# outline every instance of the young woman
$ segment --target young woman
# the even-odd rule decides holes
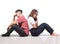
[[[38,12],[36,9],[33,9],[28,17],[28,22],[30,31],[32,36],[37,36],[41,34],[44,30],[45,29],[51,34],[49,35],[56,36],[58,35],[56,34],[55,34],[53,29],[46,23],[42,23],[42,24],[38,26],[38,22],[37,18]]]
[[[19,9],[14,12],[17,14],[14,15],[13,22],[9,25],[6,33],[1,35],[4,36],[10,36],[10,35],[13,31],[14,30],[21,36],[28,36],[29,34],[29,30],[28,23],[24,16],[22,14],[22,10],[19,10]],[[14,18],[17,16],[17,19]]]

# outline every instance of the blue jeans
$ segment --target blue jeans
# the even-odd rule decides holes
[[[52,36],[53,31],[54,31],[48,24],[44,23],[42,23],[42,24],[37,27],[38,28],[32,28],[30,31],[32,36],[37,36],[41,34],[44,30],[45,28]]]
[[[16,24],[17,25],[13,25],[10,29],[8,28],[9,29],[6,34],[2,35],[5,36],[10,35],[14,30],[21,36],[29,36],[25,33],[24,29],[20,28],[20,26]]]

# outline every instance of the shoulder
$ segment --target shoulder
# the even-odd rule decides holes
[[[35,20],[31,17],[27,18],[30,20]]]
[[[28,20],[30,22],[35,22],[33,18],[31,17],[29,17]]]

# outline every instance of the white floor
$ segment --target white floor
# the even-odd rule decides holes
[[[41,35],[37,37],[27,36],[29,37],[23,37],[15,36],[5,37],[1,37],[0,35],[0,44],[60,44],[60,36],[52,37],[54,36],[43,35]]]

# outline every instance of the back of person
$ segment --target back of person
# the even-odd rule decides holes
[[[26,34],[29,34],[29,28],[27,20],[24,16],[19,16],[17,20],[20,24],[20,21],[22,23],[21,28],[23,28]]]
[[[33,28],[32,24],[35,23],[34,19],[32,17],[28,17],[28,20],[29,30]]]

